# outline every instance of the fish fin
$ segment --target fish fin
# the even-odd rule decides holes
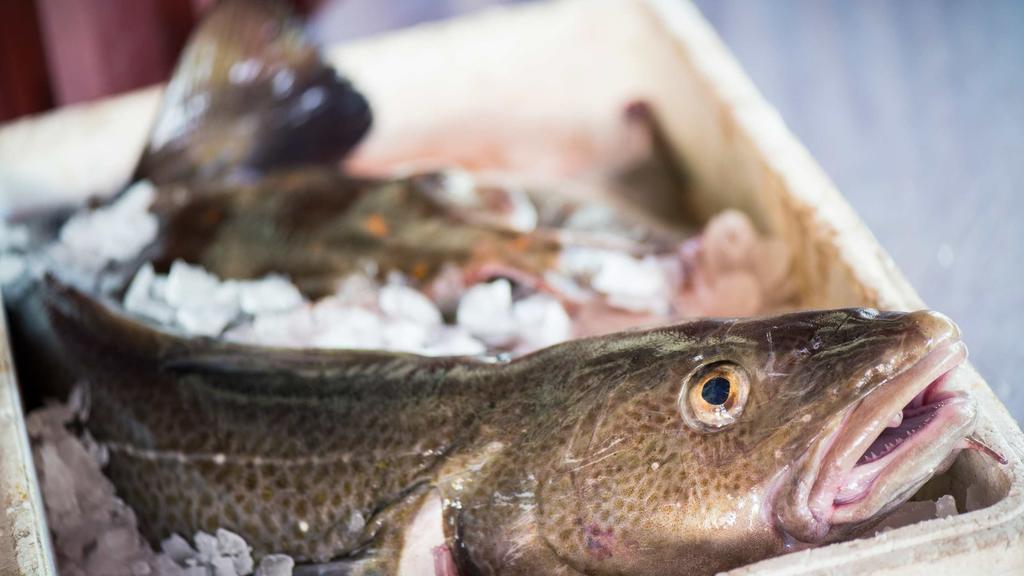
[[[302,27],[282,2],[271,0],[227,0],[220,3],[198,26],[185,48],[165,92],[159,112],[135,175],[159,183],[174,181],[221,180],[288,166],[335,163],[355,146],[371,127],[372,115],[367,101],[352,85],[322,60],[316,48],[304,37]]]
[[[628,104],[623,113],[626,126],[636,140],[640,141],[634,157],[611,175],[611,182],[614,193],[631,206],[638,206],[651,224],[664,227],[669,223],[683,222],[692,225],[693,215],[687,204],[690,186],[687,170],[661,123],[654,108],[646,101],[638,100]]]
[[[263,379],[273,379],[283,376],[294,379],[315,382],[328,382],[340,380],[361,380],[374,381],[387,373],[443,371],[457,365],[485,365],[482,361],[464,357],[430,357],[407,353],[372,350],[344,349],[303,349],[273,348],[226,342],[204,338],[191,338],[194,343],[202,343],[203,352],[198,345],[165,354],[160,365],[161,371],[228,378],[242,382],[252,382]]]
[[[240,393],[255,396],[269,391],[278,397],[300,401],[321,399],[332,394],[349,394],[352,390],[367,387],[380,391],[410,379],[422,381],[424,386],[438,382],[441,375],[455,369],[488,366],[483,360],[466,357],[429,357],[406,353],[367,350],[271,348],[223,341],[204,337],[193,337],[157,327],[132,316],[113,300],[93,296],[63,281],[52,273],[47,273],[42,284],[42,302],[50,329],[61,335],[61,342],[76,342],[88,347],[84,354],[93,354],[95,350],[105,350],[120,363],[144,365],[177,376],[191,378],[196,385],[212,387],[220,393]]]
[[[316,564],[306,564],[296,565],[292,572],[292,576],[354,576],[360,573],[360,563],[363,561],[346,559]]]

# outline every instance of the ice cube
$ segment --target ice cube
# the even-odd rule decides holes
[[[435,338],[421,353],[425,355],[436,356],[476,356],[484,354],[487,349],[484,343],[471,336],[466,330],[458,326],[444,326],[437,334]]]
[[[198,558],[199,553],[182,537],[177,534],[173,534],[169,537],[161,542],[161,549],[163,553],[179,564],[183,564],[189,559]]]
[[[371,307],[376,305],[378,289],[377,284],[365,274],[355,273],[347,276],[338,282],[335,295],[343,304],[356,306]]]
[[[261,314],[255,317],[252,326],[256,343],[267,346],[300,347],[305,346],[314,338],[318,331],[311,306],[300,306],[289,311]]]
[[[518,327],[518,335],[529,350],[537,349],[568,340],[572,334],[572,323],[569,316],[561,304],[554,298],[546,294],[535,294],[519,301],[514,304],[513,311]]]
[[[295,564],[293,559],[287,555],[277,554],[269,554],[262,558],[256,571],[256,576],[291,576]]]
[[[389,320],[382,325],[382,331],[383,349],[415,353],[421,353],[426,347],[427,340],[432,328],[414,322],[403,320]]]
[[[354,511],[349,517],[346,528],[350,533],[361,533],[366,525],[365,517],[358,511]]]
[[[59,233],[60,241],[77,256],[86,256],[92,259],[91,267],[98,267],[108,261],[126,261],[135,256],[155,239],[158,227],[157,217],[147,211],[157,193],[148,181],[140,181],[127,190],[121,198],[113,204],[87,212],[80,212],[66,222]]]
[[[311,342],[314,347],[346,349],[355,348],[370,349],[383,347],[383,332],[382,321],[376,314],[360,308],[333,303],[328,306],[322,301],[314,307],[314,315],[316,330]]]
[[[304,300],[297,287],[287,279],[280,276],[268,276],[262,279],[253,281],[239,282],[240,303],[242,311],[253,315],[262,313],[285,311],[299,306]]]
[[[953,496],[948,494],[942,496],[935,501],[935,518],[944,518],[958,514],[956,502]]]
[[[36,465],[38,466],[43,492],[46,498],[47,509],[52,519],[50,524],[56,524],[55,530],[72,522],[80,514],[80,510],[75,491],[74,484],[75,474],[60,457],[55,445],[51,443],[45,443],[36,448]]]
[[[488,344],[498,346],[508,344],[516,337],[516,323],[512,313],[511,284],[503,278],[492,282],[474,285],[464,294],[459,303],[456,314],[457,324],[465,329],[471,334]]]
[[[167,279],[165,298],[170,305],[177,307],[195,307],[200,308],[209,303],[211,296],[220,288],[220,282],[218,278],[201,267],[191,265],[180,259],[172,263]]]
[[[175,311],[160,298],[154,296],[153,291],[156,284],[157,276],[151,264],[147,263],[139,269],[129,286],[124,298],[125,309],[129,312],[143,316],[164,324],[170,324],[174,317]]]
[[[189,334],[212,337],[219,336],[236,316],[236,310],[215,305],[198,307],[183,307],[178,309],[175,316],[175,320],[182,329]]]
[[[222,528],[218,528],[215,534],[218,544],[218,548],[223,554],[235,556],[246,554],[249,552],[249,548],[245,540],[238,534]]]
[[[252,572],[254,563],[250,553],[250,549],[245,540],[239,535],[224,529],[218,527],[216,534],[219,549],[222,554],[230,558],[232,562],[234,572],[240,575],[248,574]]]
[[[210,564],[216,558],[220,556],[219,551],[217,538],[213,535],[202,531],[198,531],[193,538],[198,554],[198,559],[201,564]]]
[[[604,261],[592,279],[591,284],[594,289],[606,295],[611,305],[635,312],[652,311],[658,313],[666,313],[669,305],[669,286],[663,270],[655,258],[636,259],[626,254],[614,252],[607,252]]]
[[[139,214],[147,212],[152,204],[156,197],[157,191],[153,184],[147,180],[139,180],[126,189],[121,198],[111,205],[108,209],[127,219],[133,218]]]
[[[562,250],[558,263],[558,272],[571,277],[590,277],[597,274],[605,264],[608,258],[613,257],[613,251],[592,248],[571,246]]]
[[[225,557],[218,557],[211,560],[209,564],[212,572],[212,576],[239,576],[239,574],[236,570],[231,558]]]
[[[378,300],[381,311],[395,319],[405,320],[425,326],[431,326],[440,324],[442,320],[440,312],[430,299],[418,291],[410,287],[396,284],[385,285],[380,291]]]
[[[562,273],[550,270],[544,274],[544,280],[546,284],[563,298],[576,302],[588,302],[593,300],[595,296],[594,293],[583,287],[572,278]]]
[[[33,445],[47,511],[47,519],[61,566],[61,573],[85,576],[182,576],[183,572],[168,555],[154,553],[138,532],[135,514],[115,494],[112,484],[102,473],[96,460],[90,456],[84,444],[65,427],[75,411],[70,406],[56,405],[33,411],[29,416],[28,427],[32,433]],[[165,542],[165,549],[191,557],[197,554],[179,537]],[[70,512],[62,502],[62,496],[72,501]],[[207,576],[206,568],[202,568],[201,576]]]
[[[137,271],[127,291],[124,299],[125,307],[130,311],[135,311],[134,309],[143,303],[151,299],[151,289],[156,276],[154,269],[151,263],[146,263]]]
[[[289,334],[291,321],[290,313],[274,313],[260,314],[253,319],[248,332],[249,343],[268,346],[288,346],[291,339]]]

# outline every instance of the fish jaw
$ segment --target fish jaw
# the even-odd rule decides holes
[[[818,479],[811,506],[813,511],[822,516],[828,514],[832,524],[854,524],[866,521],[893,508],[907,499],[934,474],[945,470],[959,451],[963,441],[973,430],[977,413],[974,401],[965,391],[956,389],[958,368],[967,356],[966,347],[959,340],[936,349],[908,371],[900,384],[900,390],[894,390],[890,398],[868,398],[855,410],[847,429],[843,430],[823,473]],[[897,410],[902,413],[899,426],[887,427]],[[862,422],[870,422],[858,431],[853,428]]]
[[[958,375],[968,352],[954,324],[938,313],[921,313],[930,343],[915,362],[876,387],[842,415],[836,428],[816,444],[795,480],[797,499],[789,502],[797,508],[779,516],[782,532],[801,541],[813,543],[833,540],[876,520],[902,503],[934,475],[948,468],[974,429],[977,413],[975,403]]]

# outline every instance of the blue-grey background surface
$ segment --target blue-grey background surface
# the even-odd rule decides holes
[[[1024,1],[890,0],[695,0],[768,100],[778,108],[790,128],[820,162],[931,307],[946,313],[959,322],[975,364],[1020,422],[1024,420],[1024,286],[1024,100]],[[315,23],[324,39],[340,40],[433,19],[455,15],[498,2],[494,0],[340,0],[323,8]]]
[[[775,0],[771,1],[697,0],[698,5],[770,102],[777,107],[793,132],[805,143],[931,307],[947,313],[960,324],[974,363],[1019,421],[1024,421],[1024,285],[1024,33],[1024,1],[991,1]]]

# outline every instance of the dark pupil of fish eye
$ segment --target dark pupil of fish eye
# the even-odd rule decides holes
[[[709,404],[717,406],[724,404],[729,396],[731,384],[727,378],[719,376],[710,379],[704,383],[701,393],[702,398]]]

